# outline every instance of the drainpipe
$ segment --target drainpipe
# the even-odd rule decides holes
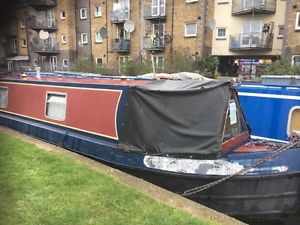
[[[175,0],[172,0],[172,15],[171,22],[172,20],[171,27],[171,41],[170,52],[173,53],[173,42],[174,28],[174,14],[175,4]]]
[[[105,1],[106,7],[105,5],[106,9],[106,12],[105,23],[107,31],[107,35],[108,34],[106,38],[106,58],[108,64],[109,57],[108,53],[109,55],[108,49],[109,39],[108,41],[110,34],[109,36],[108,27],[108,9],[107,0]]]
[[[204,59],[204,55],[205,51],[204,52],[205,40],[205,30],[206,16],[207,16],[206,14],[207,0],[203,0],[202,3],[202,10],[201,7],[201,3],[200,6],[200,13],[201,11],[200,19],[201,24],[200,33],[202,36],[201,40],[200,41],[201,48],[200,49],[200,57],[202,61]]]

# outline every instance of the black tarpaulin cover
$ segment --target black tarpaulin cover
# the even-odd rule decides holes
[[[182,81],[167,80],[163,81],[153,81],[145,85],[131,87],[128,98],[123,131],[119,147],[121,149],[132,151],[142,151],[151,154],[170,154],[174,153],[197,154],[204,157],[211,157],[215,156],[219,153],[222,143],[221,139],[226,111],[230,94],[229,86],[227,82],[213,80],[203,81],[188,80]]]

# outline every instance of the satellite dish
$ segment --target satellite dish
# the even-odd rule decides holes
[[[102,39],[108,38],[107,37],[107,33],[108,35],[107,28],[106,27],[102,27],[100,30],[100,35]]]
[[[40,39],[45,40],[49,38],[49,32],[47,31],[41,30],[40,29],[39,34]]]
[[[133,32],[135,28],[135,25],[133,21],[129,20],[128,20],[124,23],[124,27],[125,31],[129,32]]]
[[[209,26],[211,30],[214,30],[216,27],[216,23],[215,19],[211,19],[209,22]]]

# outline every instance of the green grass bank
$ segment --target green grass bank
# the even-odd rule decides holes
[[[169,207],[161,203],[156,201],[137,191],[121,184],[110,177],[99,173],[91,169],[87,166],[58,153],[41,150],[34,145],[22,141],[14,137],[3,132],[0,132],[0,225],[51,225],[68,225],[109,224],[116,225],[121,224],[132,225],[151,224],[156,225],[160,224],[167,225],[187,224],[216,225],[217,223],[204,220],[200,220],[180,210]]]

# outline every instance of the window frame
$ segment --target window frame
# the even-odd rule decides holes
[[[294,59],[295,57],[299,57],[300,59],[300,55],[293,55],[292,58],[292,66],[295,66]],[[297,66],[297,65],[296,64],[296,66]],[[300,66],[300,65],[299,64],[299,66]]]
[[[184,37],[196,37],[197,35],[197,22],[186,22],[185,25],[185,30],[184,35],[185,33]],[[190,24],[195,24],[195,33],[193,34],[187,34],[187,25],[189,25]]]
[[[102,65],[103,63],[103,59],[100,57],[96,57],[95,60],[96,65]],[[98,62],[98,60],[101,60],[101,63]]]
[[[81,44],[88,44],[88,33],[81,33],[80,37],[81,35]],[[83,39],[83,36],[86,35],[86,40],[84,43]]]
[[[103,43],[103,40],[100,34],[100,32],[96,32],[95,35],[95,42],[96,44],[101,43]],[[100,36],[100,39],[97,39],[98,35]]]
[[[288,118],[287,127],[286,133],[289,138],[290,135],[291,122],[293,113],[295,110],[300,110],[300,106],[295,106],[291,108],[289,112]],[[300,130],[295,132],[298,134],[300,134]]]
[[[1,106],[3,105],[0,105],[0,109],[6,109],[8,105],[8,98],[9,92],[9,88],[5,86],[0,86],[0,89],[6,89],[6,97],[5,95],[6,98],[5,105]]]
[[[278,25],[278,33],[277,38],[279,39],[283,39],[284,35],[284,25]],[[280,34],[280,32],[282,29],[283,27],[283,34]]]
[[[66,117],[67,105],[67,93],[59,92],[54,92],[48,91],[46,92],[45,101],[45,117],[48,119],[54,120],[58,121],[65,121]],[[65,117],[61,120],[61,119],[51,117],[47,115],[47,109],[48,99],[48,95],[64,96],[65,98],[64,116]]]
[[[80,8],[80,19],[83,19],[81,20],[86,19],[87,19],[87,8]],[[83,15],[83,12],[85,12],[85,15]]]
[[[186,0],[186,3],[191,3],[198,2],[198,0]]]
[[[68,35],[63,35],[65,34],[61,35],[61,40],[62,44],[67,44],[68,43],[67,36]],[[65,41],[64,39],[65,37]]]
[[[300,30],[300,25],[298,25],[300,22],[300,11],[296,13],[295,25],[295,29],[296,31]]]
[[[227,27],[217,27],[216,30],[216,39],[219,40],[226,40],[227,38]],[[219,36],[219,31],[218,33],[219,29],[224,29],[225,31],[225,36]]]
[[[62,64],[63,68],[68,68],[69,66],[69,60],[67,59],[62,59]],[[67,62],[67,64],[64,63]]]
[[[38,59],[33,59],[33,66],[36,67],[38,66]]]
[[[60,16],[61,20],[65,20],[66,18],[66,12],[65,11],[61,11]]]
[[[99,18],[97,17],[102,17],[102,7],[98,5],[95,5],[94,8],[94,17]],[[97,12],[97,7],[99,9]],[[97,13],[98,11],[98,15]]]
[[[23,38],[22,40],[21,38],[21,47],[23,48],[27,48],[27,40]]]
[[[23,29],[26,27],[25,24],[25,23],[24,19],[21,19],[20,22],[20,28]]]

